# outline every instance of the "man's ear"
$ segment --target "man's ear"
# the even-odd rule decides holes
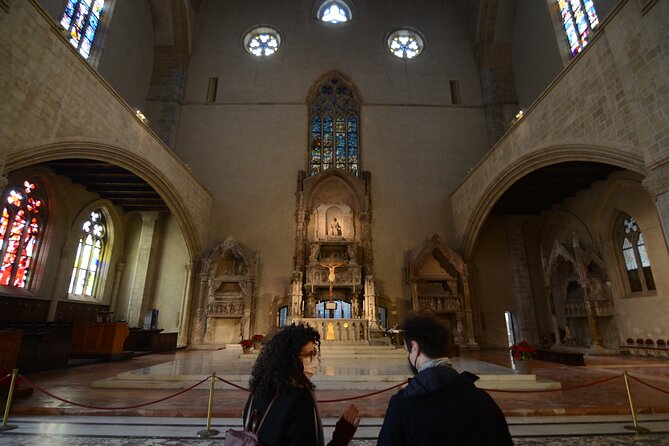
[[[414,350],[418,351],[419,349],[419,345],[416,340],[412,340],[411,343],[411,350],[409,351],[414,351]]]

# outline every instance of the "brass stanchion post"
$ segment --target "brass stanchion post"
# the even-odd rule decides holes
[[[19,426],[13,425],[7,425],[11,405],[15,386],[16,379],[18,374],[18,369],[13,369],[12,376],[8,392],[6,405],[3,418],[2,426],[0,426],[0,432],[16,429]]]
[[[214,391],[216,376],[216,372],[214,371],[211,376],[211,382],[209,395],[208,406],[208,410],[206,428],[207,429],[197,432],[197,437],[208,437],[218,435],[219,431],[215,429],[211,429],[211,423],[213,400]]]
[[[649,429],[638,425],[636,415],[636,413],[633,401],[629,384],[628,375],[626,369],[623,373],[624,380],[630,408],[633,421],[633,426],[627,425],[623,427],[629,430],[633,430],[638,433],[649,433],[650,431]]]

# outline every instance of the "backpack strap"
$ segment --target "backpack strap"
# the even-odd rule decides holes
[[[276,396],[271,400],[262,417],[259,421],[259,413],[257,409],[252,409],[253,401],[253,395],[252,395],[247,409],[246,416],[246,421],[244,424],[244,430],[258,434],[271,408],[277,397]]]
[[[263,415],[259,422],[258,423],[257,416],[257,410],[255,414],[253,425],[251,431],[252,432],[256,434],[259,434],[259,432],[264,422],[268,415],[271,408],[277,397],[276,395],[270,402]]]

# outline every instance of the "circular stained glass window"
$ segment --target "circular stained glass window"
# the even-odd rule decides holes
[[[402,59],[412,59],[422,53],[425,47],[425,39],[418,31],[407,28],[402,28],[389,33],[386,42],[389,49],[392,54]]]
[[[277,52],[282,43],[281,33],[276,29],[269,26],[257,26],[246,32],[243,39],[244,48],[252,55],[260,57],[264,57],[269,56]]]
[[[317,19],[323,22],[333,24],[335,25],[348,22],[352,19],[352,12],[350,6],[345,2],[341,0],[326,0],[318,7],[316,15]]]

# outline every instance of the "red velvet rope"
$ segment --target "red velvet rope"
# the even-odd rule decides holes
[[[642,384],[653,389],[666,394],[669,394],[669,391],[664,390],[638,378],[634,376],[628,374],[629,377]]]
[[[573,386],[564,388],[553,389],[531,390],[509,390],[493,389],[479,388],[482,390],[489,392],[512,393],[543,393],[572,390],[580,388],[587,387],[603,383],[620,377],[623,375],[616,375],[614,376],[595,381],[578,385]]]
[[[325,403],[340,402],[360,399],[386,392],[404,385],[408,383],[408,380],[405,381],[390,387],[374,392],[358,396],[337,399],[327,400],[318,400],[317,403]]]
[[[109,407],[103,407],[84,404],[75,402],[56,396],[40,386],[32,382],[24,376],[22,376],[26,383],[33,386],[38,390],[47,395],[58,400],[75,406],[92,409],[103,410],[122,410],[133,409],[150,405],[170,399],[191,390],[208,380],[209,377],[205,378],[197,383],[174,394],[154,401],[129,406]]]
[[[0,383],[4,381],[12,376],[12,374],[11,373],[1,378],[0,379]]]
[[[403,382],[384,389],[370,393],[357,396],[338,399],[326,400],[319,400],[316,402],[323,403],[339,402],[360,399],[386,392],[401,386],[407,384],[408,380]],[[244,391],[250,392],[250,389],[240,386],[217,376],[216,378],[221,381],[231,386]]]

